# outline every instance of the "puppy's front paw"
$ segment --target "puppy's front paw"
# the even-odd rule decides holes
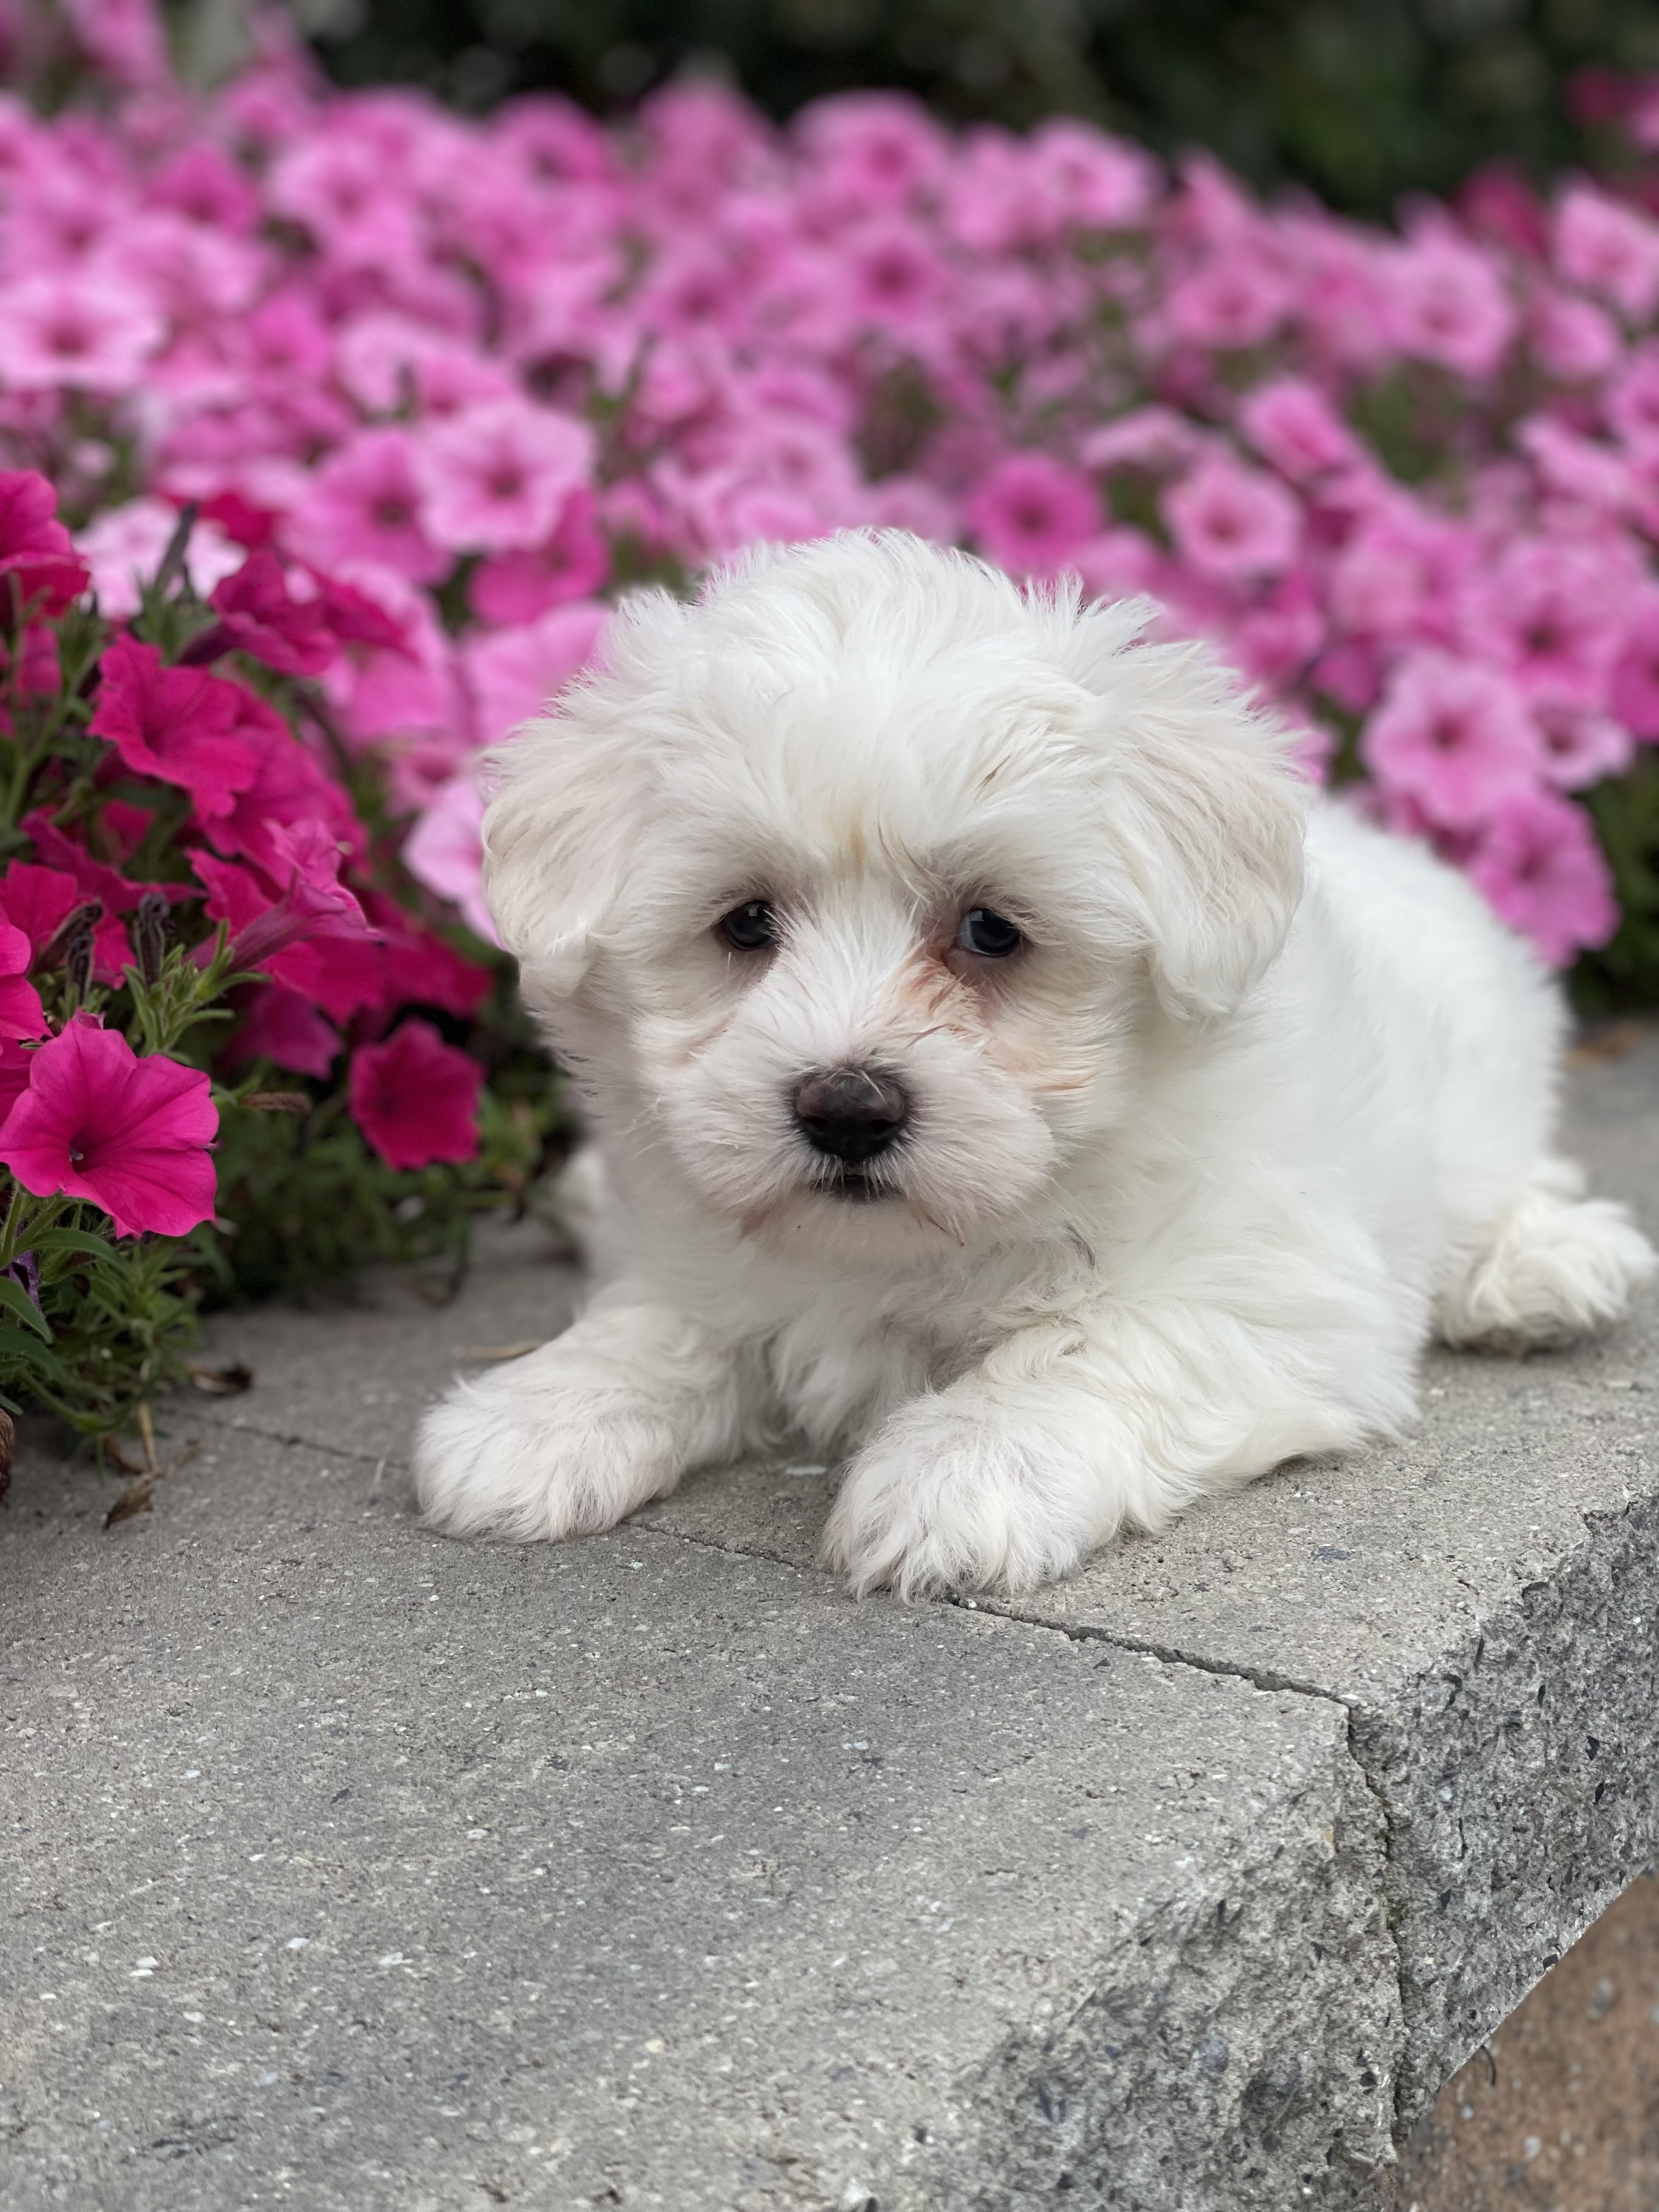
[[[544,1351],[477,1382],[461,1383],[425,1416],[417,1436],[413,1462],[418,1498],[428,1523],[457,1534],[490,1533],[520,1541],[562,1539],[605,1529],[643,1504],[672,1488],[686,1460],[674,1423],[646,1395],[632,1400],[616,1390],[585,1391],[573,1377],[561,1382],[520,1372],[548,1358]]]
[[[901,1408],[851,1464],[826,1525],[823,1549],[826,1565],[844,1574],[854,1595],[888,1586],[907,1599],[944,1591],[985,1589],[1012,1595],[1064,1574],[1075,1566],[1097,1537],[1081,1471],[1056,1462],[1052,1441],[1012,1430],[988,1408],[975,1411],[951,1406],[944,1395]]]

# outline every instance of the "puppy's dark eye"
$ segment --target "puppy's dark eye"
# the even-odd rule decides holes
[[[776,943],[778,932],[774,910],[769,901],[751,901],[738,906],[724,915],[716,926],[716,933],[731,948],[745,952],[764,949]]]
[[[1003,959],[1018,951],[1024,940],[1017,926],[990,908],[978,908],[968,911],[963,917],[956,941],[958,947],[985,958]]]

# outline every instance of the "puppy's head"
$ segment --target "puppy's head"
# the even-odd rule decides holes
[[[1147,604],[1080,607],[1074,593],[1031,599],[996,571],[900,534],[845,535],[791,551],[762,551],[715,578],[692,607],[659,593],[631,600],[611,625],[605,669],[503,752],[485,830],[489,899],[532,1004],[579,1058],[590,1103],[665,1149],[702,1203],[769,1244],[853,1264],[898,1262],[963,1243],[1029,1206],[1072,1150],[1121,1115],[1149,1018],[1203,1024],[1231,1010],[1279,949],[1298,895],[1304,791],[1277,735],[1198,647],[1138,645]]]

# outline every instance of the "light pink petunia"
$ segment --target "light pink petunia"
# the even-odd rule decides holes
[[[404,865],[417,881],[458,908],[470,928],[487,944],[500,942],[483,891],[483,824],[484,802],[475,776],[463,771],[439,787],[401,849]]]
[[[1531,537],[1511,545],[1464,595],[1464,639],[1480,662],[1504,668],[1529,699],[1570,709],[1600,710],[1606,703],[1608,678],[1631,616],[1635,583],[1628,563],[1594,544]]]
[[[1467,663],[1431,649],[1410,653],[1401,662],[1361,738],[1362,757],[1383,787],[1413,799],[1434,824],[1452,830],[1480,828],[1507,801],[1535,791],[1543,769],[1538,731],[1515,684],[1495,671]]]
[[[1285,376],[1256,387],[1246,397],[1238,413],[1243,434],[1269,464],[1298,485],[1355,463],[1362,454],[1358,440],[1336,411],[1328,397],[1304,379]]]
[[[1300,513],[1295,499],[1274,479],[1218,455],[1205,460],[1163,494],[1162,508],[1177,552],[1200,577],[1223,581],[1244,580],[1280,575],[1295,562],[1300,539]]]
[[[118,1236],[155,1232],[180,1237],[213,1215],[216,1179],[210,1151],[218,1121],[207,1075],[157,1054],[139,1059],[120,1032],[104,1029],[95,1018],[82,1012],[33,1055],[27,1089],[17,1101],[0,1133],[0,1159],[25,1188],[40,1196],[61,1194],[90,1202],[112,1216]]]
[[[1484,380],[1498,369],[1515,334],[1518,317],[1496,258],[1446,232],[1427,232],[1395,249],[1387,261],[1389,337],[1401,351],[1471,379]]]
[[[292,550],[325,572],[355,562],[374,563],[421,584],[436,582],[452,566],[451,556],[426,534],[422,523],[423,484],[416,466],[415,441],[406,430],[388,427],[364,430],[337,448],[319,467],[309,489],[286,520],[284,535]]]
[[[1048,577],[1060,573],[1077,550],[1097,533],[1102,520],[1098,498],[1090,480],[1040,452],[1008,454],[983,478],[965,503],[965,520],[983,551],[1012,574]]]
[[[1618,926],[1619,912],[1607,866],[1585,813],[1552,793],[1533,792],[1512,795],[1498,809],[1469,863],[1469,874],[1502,918],[1531,939],[1544,960],[1554,966],[1565,966],[1579,951],[1605,943]]]
[[[78,533],[78,548],[88,568],[101,615],[112,622],[125,622],[139,611],[142,586],[153,580],[179,521],[179,509],[166,501],[145,495],[105,512]],[[197,592],[204,596],[240,566],[246,556],[213,521],[199,518],[192,528],[186,550],[185,572]]]
[[[533,623],[469,641],[461,649],[465,674],[475,703],[477,732],[485,744],[502,739],[526,720],[544,712],[550,702],[593,655],[611,611],[603,605],[589,602],[559,606]]]
[[[102,394],[127,392],[134,386],[162,335],[161,322],[147,298],[128,284],[100,272],[30,276],[0,291],[0,385],[15,391],[76,390]]]
[[[414,450],[415,469],[422,490],[421,516],[428,538],[451,552],[530,550],[544,543],[555,530],[567,500],[590,479],[595,454],[594,434],[578,419],[518,400],[502,400],[468,408],[426,431]]]
[[[1585,181],[1574,179],[1565,187],[1555,214],[1553,245],[1556,265],[1570,281],[1612,302],[1631,322],[1646,322],[1659,304],[1659,223]]]

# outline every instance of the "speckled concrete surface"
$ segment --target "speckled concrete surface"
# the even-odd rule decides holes
[[[1656,1317],[1565,1358],[1432,1361],[1421,1431],[1399,1452],[1287,1470],[1153,1543],[1128,1544],[1009,1618],[986,1609],[850,1602],[811,1566],[830,1476],[787,1462],[712,1475],[610,1538],[527,1553],[441,1542],[414,1524],[401,1465],[414,1417],[451,1374],[560,1325],[575,1288],[530,1227],[497,1243],[459,1302],[438,1308],[394,1285],[354,1310],[228,1318],[215,1346],[257,1370],[252,1392],[169,1408],[163,1449],[203,1448],[159,1487],[155,1512],[103,1532],[110,1483],[26,1449],[0,1537],[0,1648],[9,1872],[0,1932],[0,2203],[155,2208],[651,2205],[683,2212],[1076,2203],[1165,2212],[1374,2203],[1389,2141],[1656,1849]],[[1659,1192],[1659,1044],[1583,1072],[1574,1121],[1601,1183],[1649,1211]]]

